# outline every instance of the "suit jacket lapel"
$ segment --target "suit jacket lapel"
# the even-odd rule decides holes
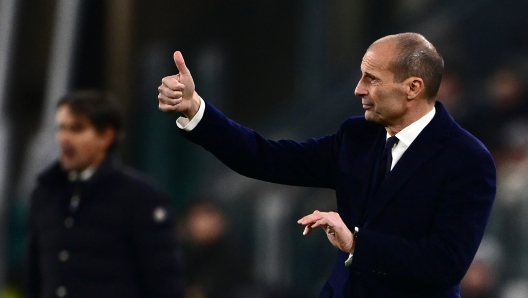
[[[379,138],[383,138],[382,133],[386,133],[382,126],[370,122],[361,132],[361,136],[348,138],[346,142],[346,148],[342,151],[346,154],[341,154],[338,161],[339,171],[347,176],[344,182],[345,188],[341,189],[342,195],[337,196],[337,203],[338,211],[344,222],[349,226],[358,225],[365,212],[365,205],[368,198],[370,189],[368,184],[365,185],[365,177],[371,177],[373,170],[373,163],[379,154],[382,144]]]
[[[372,222],[392,199],[397,192],[409,178],[417,172],[420,167],[429,159],[434,157],[444,145],[451,127],[454,122],[441,103],[437,102],[436,106],[436,114],[432,121],[426,126],[406,151],[382,184],[373,198],[366,215],[366,224]]]

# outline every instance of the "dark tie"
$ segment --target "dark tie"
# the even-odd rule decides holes
[[[385,177],[390,172],[392,163],[392,149],[394,145],[398,143],[399,139],[395,136],[390,136],[386,141],[386,142],[383,154],[386,155],[386,162]]]
[[[375,186],[376,191],[384,180],[387,175],[390,171],[392,162],[392,149],[394,145],[398,142],[397,136],[392,136],[387,139],[382,154],[380,158],[379,166],[377,172],[377,178]]]
[[[398,142],[397,136],[392,136],[387,139],[384,148],[380,157],[378,167],[376,172],[375,170],[374,182],[373,195],[376,193],[390,171],[392,162],[392,149],[394,145]]]

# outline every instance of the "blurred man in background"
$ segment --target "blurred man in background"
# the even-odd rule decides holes
[[[116,149],[123,124],[121,110],[114,98],[107,93],[93,90],[84,90],[68,94],[59,101],[56,117],[58,129],[57,138],[60,149],[60,158],[39,174],[37,186],[32,195],[29,219],[29,258],[28,297],[183,297],[183,284],[180,248],[175,231],[175,216],[167,196],[141,175],[121,165],[118,160]]]
[[[251,272],[248,267],[249,259],[247,252],[239,242],[230,235],[232,231],[228,216],[219,205],[211,201],[202,201],[192,204],[186,213],[183,223],[181,237],[183,244],[185,259],[189,265],[187,269],[186,298],[224,298],[255,297],[254,292],[248,292]]]

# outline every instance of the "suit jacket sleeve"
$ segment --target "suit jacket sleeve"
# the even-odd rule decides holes
[[[291,140],[274,141],[266,139],[256,132],[229,119],[206,101],[206,108],[202,120],[192,131],[188,132],[181,130],[182,134],[191,141],[203,147],[214,155],[229,167],[238,173],[248,177],[270,182],[292,185],[331,188],[335,188],[334,173],[334,163],[337,153],[340,135],[336,134],[317,139],[310,139],[304,142],[298,142]]]

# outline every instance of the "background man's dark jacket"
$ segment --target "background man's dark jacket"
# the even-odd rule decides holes
[[[202,146],[234,170],[248,177],[284,184],[335,189],[338,213],[350,230],[360,227],[351,267],[343,265],[349,254],[339,251],[334,268],[321,293],[320,298],[381,297],[427,298],[438,297],[459,297],[459,284],[473,259],[481,240],[490,215],[496,189],[496,172],[493,159],[483,144],[456,124],[440,102],[436,102],[436,114],[401,157],[375,194],[370,183],[385,143],[386,131],[382,125],[366,121],[364,117],[353,117],[344,122],[335,134],[302,142],[290,140],[273,141],[265,139],[261,135],[230,120],[208,103],[200,123],[190,132],[181,131],[188,139]]]
[[[183,297],[183,291],[180,250],[175,231],[175,215],[166,196],[141,176],[121,166],[113,155],[109,155],[92,176],[81,189],[80,202],[76,211],[71,210],[72,184],[58,163],[53,164],[39,176],[37,186],[32,195],[30,211],[29,260],[29,297],[130,297]]]

